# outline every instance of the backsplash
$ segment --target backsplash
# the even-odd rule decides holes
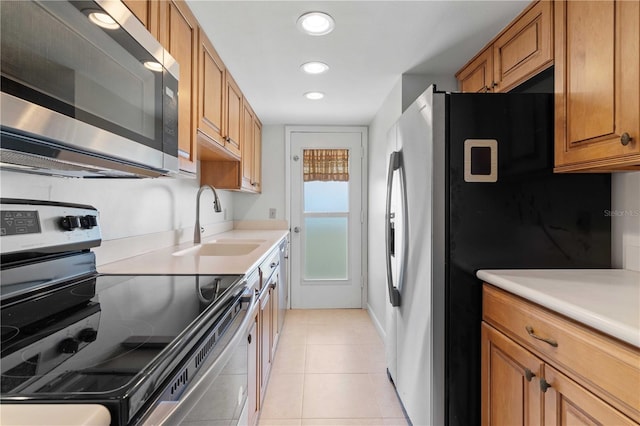
[[[100,221],[102,232],[103,246],[108,246],[110,241],[145,235],[156,234],[163,238],[154,238],[155,244],[151,247],[158,249],[163,240],[167,246],[193,238],[193,228],[195,221],[196,196],[199,180],[184,178],[130,179],[80,179],[51,177],[3,171],[0,174],[1,197],[43,200],[87,204],[97,208],[100,213]],[[213,194],[208,190],[202,194],[201,207],[201,221],[207,233],[227,223],[232,227],[233,213],[233,194],[227,191],[218,191],[223,209],[223,213],[214,213],[213,208]],[[98,263],[105,263],[98,253]],[[104,260],[113,258],[111,253]]]

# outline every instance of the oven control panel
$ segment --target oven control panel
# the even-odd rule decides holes
[[[19,211],[15,210],[2,210],[0,218],[0,236],[10,235],[27,234],[40,233],[41,231],[39,216],[37,211],[33,210],[30,211],[24,210]]]
[[[88,249],[99,246],[101,242],[101,234],[99,224],[99,215],[96,209],[90,206],[42,201],[11,199],[0,199],[0,223],[1,251],[2,255],[17,253],[56,253]]]

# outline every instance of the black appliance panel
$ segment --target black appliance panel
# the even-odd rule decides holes
[[[610,174],[553,174],[553,96],[546,94],[494,94],[490,95],[452,94],[448,97],[449,122],[448,129],[448,177],[449,185],[447,215],[448,254],[446,300],[446,376],[449,425],[472,425],[480,423],[480,328],[482,308],[481,283],[474,274],[480,269],[557,268],[610,268],[610,221],[603,212],[610,208]],[[497,182],[466,182],[464,178],[464,144],[467,139],[497,139],[498,168]]]

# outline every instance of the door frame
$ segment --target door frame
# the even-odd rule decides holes
[[[361,309],[366,309],[367,304],[368,284],[368,172],[368,126],[319,126],[287,125],[285,128],[285,218],[289,226],[289,233],[293,232],[291,226],[291,163],[292,159],[291,150],[291,137],[292,133],[300,132],[317,133],[359,133],[361,136],[361,145],[362,149],[361,156],[361,180],[362,184],[361,193],[361,240],[362,245],[361,250],[361,269],[360,273],[361,279]],[[291,309],[291,289],[292,285],[289,285],[289,306],[286,307]],[[290,259],[289,266],[288,276],[291,277],[292,263]],[[289,256],[293,255],[290,251]]]

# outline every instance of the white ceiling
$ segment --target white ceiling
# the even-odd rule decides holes
[[[246,97],[264,124],[334,124],[368,125],[403,73],[452,75],[528,5],[529,0],[511,1],[273,1],[218,1],[188,0],[188,4]],[[311,36],[303,34],[296,28],[296,20],[302,14],[311,11],[322,11],[330,14],[336,21],[336,30],[325,36]],[[309,60],[323,61],[331,67],[324,75],[305,75],[298,67]],[[309,91],[321,91],[326,93],[324,100],[310,101],[302,96]]]

